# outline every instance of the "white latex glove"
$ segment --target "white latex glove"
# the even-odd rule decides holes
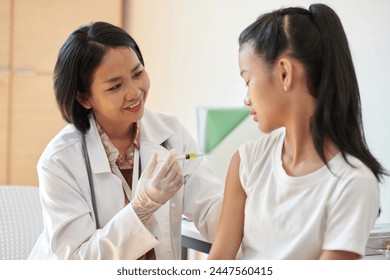
[[[140,219],[146,225],[154,212],[176,194],[177,191],[183,186],[184,178],[180,167],[176,158],[176,150],[171,150],[166,158],[157,171],[155,171],[157,164],[157,154],[153,153],[150,161],[142,174],[138,182],[135,194],[131,202],[130,202],[134,210]]]

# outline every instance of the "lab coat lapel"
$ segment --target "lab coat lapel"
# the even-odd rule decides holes
[[[143,171],[147,165],[150,159],[153,152],[156,152],[159,158],[165,158],[168,152],[166,148],[161,145],[169,138],[174,135],[173,131],[155,114],[146,109],[145,110],[144,115],[140,122],[140,141],[141,167]]]
[[[87,147],[91,165],[92,172],[96,174],[97,173],[107,173],[105,172],[111,173],[110,165],[108,160],[106,154],[104,147],[101,141],[96,141],[100,139],[99,134],[93,114],[90,114],[89,118],[91,127],[88,131],[85,136]]]
[[[100,226],[104,226],[114,215],[122,209],[124,200],[124,197],[122,189],[122,180],[112,173],[109,162],[107,158],[105,150],[100,138],[93,115],[91,114],[89,119],[91,127],[88,131],[85,136],[92,174],[92,178],[94,186],[96,203]]]
[[[166,148],[161,145],[175,133],[156,115],[147,110],[145,110],[144,116],[140,123],[140,127],[141,141],[140,145],[141,165],[142,170],[144,170],[150,160],[152,153],[156,152],[159,158],[165,158],[168,152]],[[170,203],[168,202],[163,205],[156,211],[155,216],[159,224],[162,236],[165,242],[161,242],[156,246],[155,251],[158,258],[169,259],[173,259],[170,231],[171,233],[170,216]],[[160,164],[155,167],[158,169]]]

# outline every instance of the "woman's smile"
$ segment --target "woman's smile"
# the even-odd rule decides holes
[[[129,112],[138,112],[143,106],[143,100],[142,98],[135,103],[129,105],[124,108],[124,110],[128,111]]]

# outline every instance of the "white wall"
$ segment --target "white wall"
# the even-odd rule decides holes
[[[244,83],[240,78],[237,60],[237,38],[241,31],[262,13],[288,6],[300,6],[308,8],[312,1],[300,0],[291,1],[253,0],[166,0],[162,1],[146,0],[127,0],[127,29],[138,42],[145,58],[147,69],[150,75],[152,84],[148,106],[153,109],[172,113],[178,116],[196,139],[196,125],[195,112],[196,106],[241,106],[245,92]],[[390,0],[351,0],[343,1],[329,0],[321,2],[332,7],[340,17],[348,36],[360,85],[363,113],[367,142],[372,151],[385,167],[390,169],[390,125],[385,123],[390,119],[390,96],[389,92],[390,66],[390,56],[388,51],[390,44],[390,18],[387,14],[390,10]],[[381,187],[383,215],[377,221],[390,223],[390,182],[389,177]]]

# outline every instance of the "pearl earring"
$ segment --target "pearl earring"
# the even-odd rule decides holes
[[[286,84],[285,86],[284,84],[284,91],[286,91],[286,93],[289,89]]]

